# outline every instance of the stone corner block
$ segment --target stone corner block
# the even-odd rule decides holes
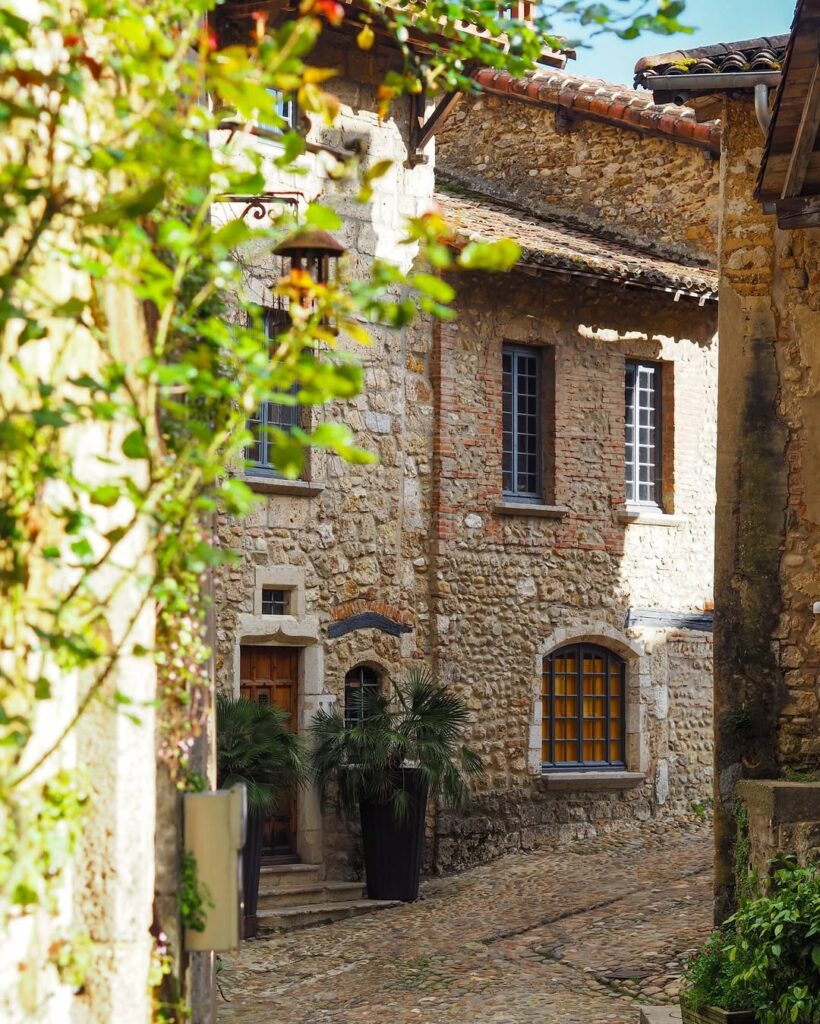
[[[787,823],[808,822],[820,821],[820,782],[794,782],[775,780],[747,780],[737,783],[737,794],[754,817],[760,817],[776,826]]]

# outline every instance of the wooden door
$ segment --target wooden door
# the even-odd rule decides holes
[[[267,706],[272,705],[285,710],[288,714],[289,729],[297,730],[298,649],[286,647],[252,646],[242,645],[240,657],[240,696]],[[263,846],[264,852],[278,856],[296,853],[296,793],[294,787],[279,792],[277,806],[265,825]]]

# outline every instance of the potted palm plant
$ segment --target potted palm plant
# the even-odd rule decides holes
[[[460,807],[468,796],[468,779],[485,771],[479,755],[459,741],[469,716],[464,700],[436,681],[426,669],[414,667],[403,682],[395,686],[393,696],[363,689],[359,695],[360,707],[348,723],[338,708],[319,709],[310,728],[314,741],[311,759],[323,801],[329,781],[336,782],[340,812],[360,815],[368,896],[372,899],[411,901],[418,899],[427,799],[440,797],[449,806]]]
[[[263,705],[218,691],[216,703],[217,763],[217,784],[219,788],[229,788],[238,783],[244,783],[247,791],[248,817],[246,840],[243,851],[244,937],[256,935],[257,906],[261,864],[264,820],[276,807],[278,795],[283,789],[304,783],[307,776],[306,757],[302,740],[287,728],[288,713],[276,707]]]

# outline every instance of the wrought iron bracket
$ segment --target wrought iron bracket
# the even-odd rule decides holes
[[[264,192],[255,196],[226,194],[219,197],[219,202],[232,203],[245,203],[239,219],[244,220],[246,216],[251,215],[254,220],[262,220],[269,216],[269,207],[275,204],[286,205],[298,210],[299,202],[308,203],[307,197],[301,191],[284,191],[282,192]]]

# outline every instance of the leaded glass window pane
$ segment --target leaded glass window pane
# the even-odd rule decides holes
[[[625,663],[611,651],[593,645],[579,644],[564,648],[545,658],[542,667],[542,761],[545,767],[586,767],[595,768],[624,767],[625,733]]]

